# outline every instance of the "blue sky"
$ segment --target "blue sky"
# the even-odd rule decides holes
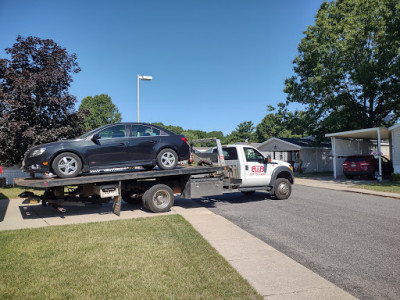
[[[267,113],[266,105],[274,105],[285,100],[287,96],[283,92],[285,78],[293,74],[292,61],[297,54],[297,47],[307,26],[314,24],[314,17],[323,0],[203,0],[91,1],[0,0],[0,57],[8,58],[3,49],[12,46],[18,35],[52,39],[71,53],[76,53],[82,71],[74,76],[70,91],[78,100],[77,107],[85,96],[100,94],[109,94],[122,114],[123,121],[137,121],[137,74],[154,76],[151,82],[140,81],[140,122],[162,122],[166,124],[207,131],[219,130],[229,134],[241,122],[250,121],[257,125]]]

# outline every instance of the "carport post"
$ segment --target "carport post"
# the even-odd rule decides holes
[[[379,170],[378,181],[382,181],[382,167],[381,150],[381,143],[380,128],[377,128],[377,134],[378,142],[377,147],[378,145],[378,150]]]
[[[336,158],[336,147],[335,142],[336,138],[335,137],[331,137],[332,150],[333,160],[333,170],[334,174],[333,174],[335,179],[337,179],[337,175]]]

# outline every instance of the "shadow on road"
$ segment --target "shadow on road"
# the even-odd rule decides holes
[[[264,192],[257,192],[252,195],[248,196],[243,194],[239,192],[234,192],[216,196],[211,196],[193,200],[198,203],[202,206],[208,208],[216,207],[217,205],[232,204],[238,204],[252,202],[256,202],[268,200],[269,201],[285,201],[283,200],[279,200],[275,198],[269,194]]]

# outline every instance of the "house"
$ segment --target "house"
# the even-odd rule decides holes
[[[282,160],[291,163],[294,167],[295,171],[306,172],[327,172],[332,171],[332,167],[331,154],[332,150],[330,142],[324,142],[318,145],[313,138],[309,137],[305,138],[281,138],[273,137],[256,147],[264,155],[270,155],[273,159]]]
[[[400,124],[397,124],[389,128],[389,130],[391,138],[391,159],[393,163],[394,173],[399,174],[400,174]]]

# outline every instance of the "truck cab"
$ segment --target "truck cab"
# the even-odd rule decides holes
[[[287,199],[291,193],[291,185],[294,184],[293,168],[289,163],[277,160],[272,160],[268,157],[266,157],[255,148],[249,145],[233,145],[221,146],[219,140],[215,140],[218,146],[204,153],[196,153],[201,158],[209,159],[210,163],[228,166],[232,171],[230,178],[236,179],[239,184],[235,187],[247,195],[251,195],[257,190],[265,190],[279,199]]]

